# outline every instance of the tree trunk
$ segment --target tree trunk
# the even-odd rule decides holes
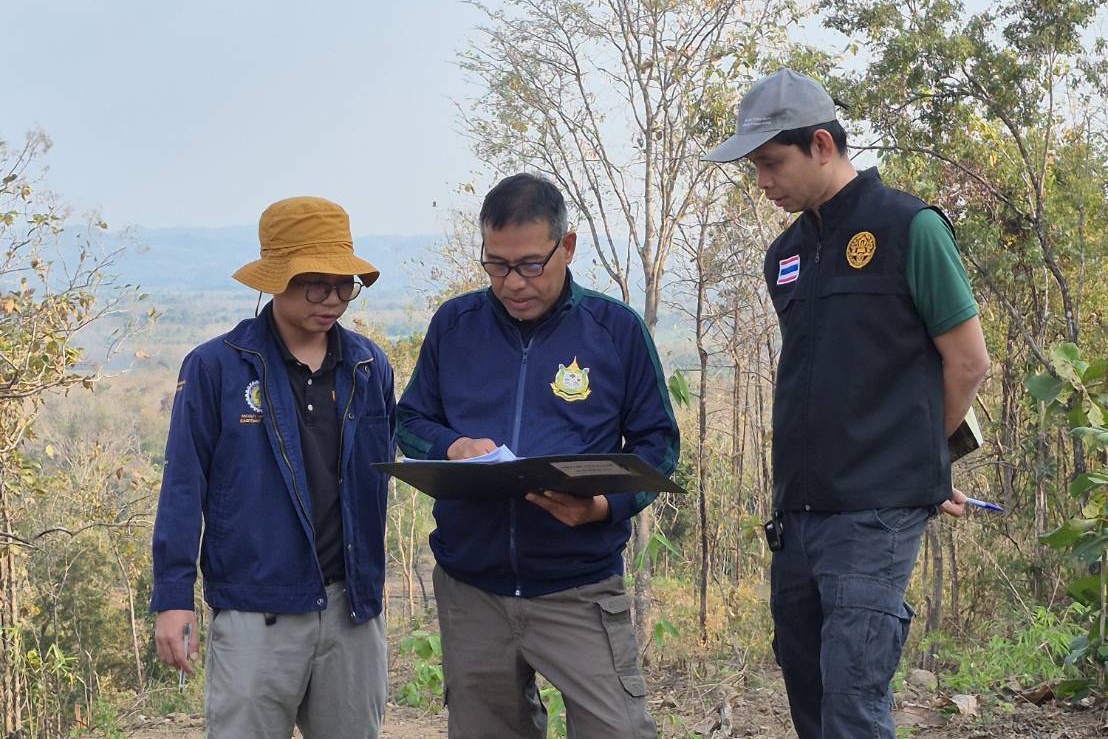
[[[650,612],[651,590],[650,584],[651,570],[649,559],[646,555],[648,550],[652,530],[653,512],[651,507],[647,506],[636,516],[634,530],[634,559],[641,562],[641,567],[634,569],[634,607],[635,631],[639,648],[643,656],[643,665],[650,664],[650,655],[647,649],[649,633],[648,625]]]
[[[0,602],[0,706],[2,710],[3,736],[17,735],[23,724],[24,689],[20,666],[22,656],[21,637],[21,619],[18,596],[19,590],[19,564],[16,546],[12,541],[0,541],[0,593],[4,594]],[[0,531],[13,532],[13,527],[7,485],[0,478]]]
[[[1002,369],[1002,393],[1000,434],[1001,442],[999,471],[1002,493],[1002,504],[1010,507],[1016,498],[1015,485],[1016,465],[1007,463],[1018,448],[1018,419],[1022,385],[1016,375],[1016,363],[1015,350],[1018,343],[1018,331],[1013,322],[1009,321],[1006,342],[1005,358]]]
[[[120,574],[121,582],[125,590],[127,599],[126,603],[130,629],[132,653],[135,665],[138,689],[141,694],[145,689],[145,681],[142,660],[142,654],[138,623],[136,616],[134,600],[134,593],[126,566],[114,541],[112,541],[112,547]]]
[[[1036,456],[1035,491],[1035,565],[1032,575],[1033,592],[1035,600],[1041,600],[1046,589],[1047,545],[1039,543],[1038,537],[1049,531],[1046,467],[1048,455],[1047,423],[1045,406],[1039,402],[1039,421],[1035,440]]]
[[[699,615],[700,644],[707,644],[707,591],[709,560],[709,548],[707,526],[707,501],[706,497],[707,477],[705,462],[707,455],[706,447],[707,429],[708,353],[704,346],[705,321],[704,314],[705,293],[704,270],[702,260],[698,258],[698,274],[696,320],[695,331],[700,373],[697,417],[698,423],[697,456],[700,542]]]
[[[940,524],[933,520],[927,524],[925,537],[926,549],[930,554],[931,558],[929,569],[931,577],[930,593],[927,598],[924,631],[925,638],[940,627],[942,612],[943,582],[943,560],[942,545],[937,528]],[[937,660],[937,645],[933,644],[921,655],[921,664],[924,669],[934,670]]]
[[[414,571],[416,564],[417,549],[416,542],[417,515],[419,491],[413,487],[410,491],[408,503],[411,510],[411,518],[405,544],[407,551],[405,558],[404,575],[406,590],[408,616],[410,621],[415,620]]]
[[[733,408],[732,431],[733,456],[732,471],[735,488],[735,531],[734,560],[732,576],[732,584],[738,584],[742,572],[743,556],[741,533],[745,515],[749,512],[754,513],[758,508],[757,496],[751,496],[755,499],[743,502],[742,497],[749,416],[747,409],[749,404],[750,382],[741,382],[741,363],[736,358],[732,389],[732,402]]]
[[[944,526],[948,559],[950,583],[949,591],[950,597],[949,613],[957,622],[960,611],[960,580],[958,570],[958,561],[956,544],[953,527]]]
[[[768,518],[772,507],[773,489],[771,465],[771,448],[767,420],[767,415],[772,416],[766,413],[766,401],[763,389],[764,383],[763,378],[761,352],[755,353],[758,364],[755,376],[758,429],[759,433],[760,449],[761,489],[766,492],[761,498],[766,501],[766,507],[762,512],[762,518]],[[766,338],[767,362],[766,376],[776,376],[775,367],[773,361],[770,340]]]

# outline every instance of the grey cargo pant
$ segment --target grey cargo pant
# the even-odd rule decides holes
[[[534,598],[497,596],[457,581],[436,566],[434,584],[442,641],[450,739],[545,739],[547,714],[537,693],[536,671],[561,691],[566,707],[566,728],[569,739],[656,739],[656,727],[646,709],[645,692],[623,579],[617,576],[600,582]]]
[[[205,692],[207,735],[210,739],[290,739],[295,724],[307,739],[377,739],[386,700],[387,667],[384,614],[364,624],[353,624],[343,582],[327,586],[328,604],[326,611],[301,614],[279,614],[269,626],[263,613],[223,610],[212,616],[206,653]]]

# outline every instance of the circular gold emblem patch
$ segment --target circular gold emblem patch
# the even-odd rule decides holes
[[[865,267],[871,260],[876,250],[876,242],[873,233],[863,231],[856,234],[850,239],[846,248],[846,258],[851,267],[858,269]]]

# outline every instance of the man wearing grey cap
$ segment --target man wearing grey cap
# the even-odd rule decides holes
[[[965,495],[952,487],[947,439],[966,415],[989,362],[973,296],[959,258],[952,227],[941,212],[910,195],[884,186],[875,168],[858,173],[847,155],[846,137],[830,96],[817,81],[783,68],[755,83],[739,104],[735,134],[703,158],[721,163],[746,158],[754,165],[758,185],[775,205],[798,216],[766,251],[764,274],[782,333],[773,414],[774,515],[765,528],[772,551],[771,604],[775,627],[774,650],[784,675],[795,729],[802,739],[895,737],[889,685],[899,659],[913,612],[904,597],[926,522],[939,508],[957,517],[964,511]]]

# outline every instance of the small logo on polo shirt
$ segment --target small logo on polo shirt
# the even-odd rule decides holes
[[[876,240],[872,233],[864,231],[854,235],[847,244],[845,253],[848,264],[854,269],[862,269],[871,262],[876,249]]]
[[[568,402],[584,401],[590,395],[591,391],[589,385],[589,368],[580,368],[575,356],[570,365],[559,364],[557,373],[550,386],[556,396]]]
[[[779,261],[779,269],[776,284],[781,285],[788,284],[794,282],[798,279],[800,266],[800,259],[799,254],[785,258]]]

